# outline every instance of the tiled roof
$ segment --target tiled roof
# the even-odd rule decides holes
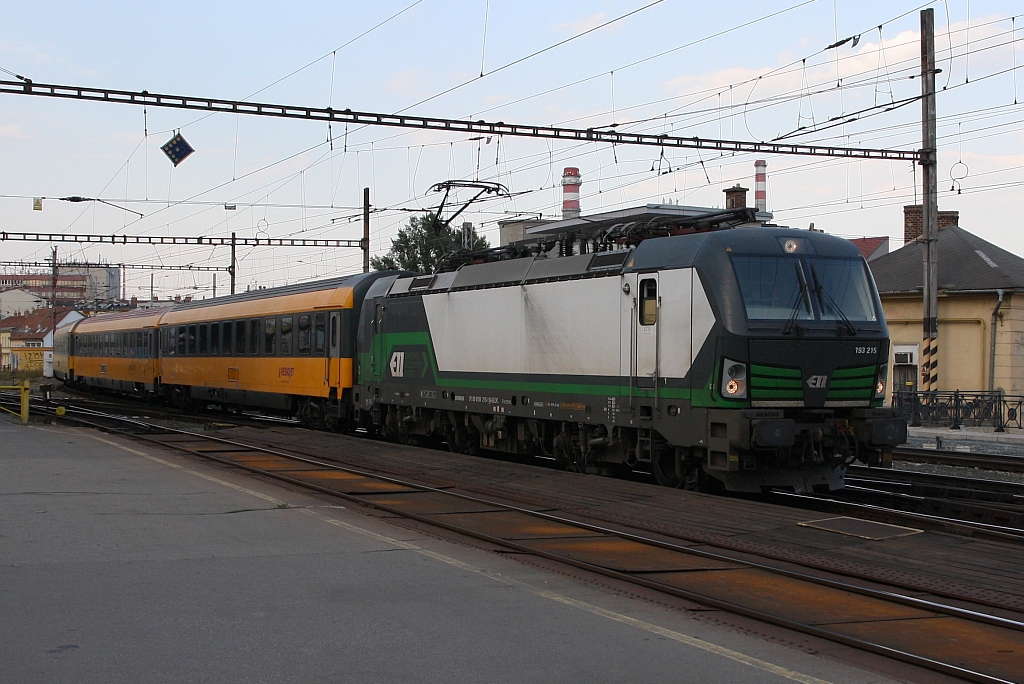
[[[958,226],[947,226],[938,231],[938,284],[940,290],[951,291],[1024,289],[1024,259]],[[880,293],[908,292],[922,289],[924,244],[918,240],[868,263]]]
[[[11,339],[43,339],[52,330],[53,320],[53,313],[51,309],[38,309],[25,315],[8,317],[0,320],[0,329],[11,331]],[[56,313],[56,318],[58,322],[74,309],[59,307]]]
[[[869,259],[876,250],[888,241],[888,237],[862,237],[862,238],[849,239],[861,252],[865,259]]]

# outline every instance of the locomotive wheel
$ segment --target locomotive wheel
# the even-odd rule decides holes
[[[652,472],[658,484],[662,486],[673,488],[679,488],[683,483],[682,478],[677,474],[676,467],[676,458],[674,450],[660,449],[653,454],[651,465]]]

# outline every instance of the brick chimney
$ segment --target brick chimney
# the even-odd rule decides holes
[[[922,205],[906,205],[904,208],[904,244],[909,243],[920,238],[923,232],[923,209]],[[959,215],[959,211],[939,211],[937,218],[938,229],[940,229],[950,226],[958,226]]]
[[[747,206],[746,201],[746,194],[749,190],[737,184],[722,191],[726,194],[726,202],[725,206],[726,210],[744,208]]]

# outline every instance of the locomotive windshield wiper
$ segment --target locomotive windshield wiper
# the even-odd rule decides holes
[[[794,265],[800,286],[798,294],[789,318],[781,331],[783,335],[789,335],[795,326],[798,335],[802,335],[804,331],[802,327],[796,324],[798,317],[803,309],[810,311],[811,307],[807,297],[809,287],[798,260]]]
[[[812,263],[811,268],[812,275],[815,285],[814,289],[823,314],[826,308],[826,304],[840,318],[839,322],[841,326],[845,327],[850,336],[856,336],[858,331],[852,324],[841,308],[828,291],[823,286],[816,272],[815,268]]]

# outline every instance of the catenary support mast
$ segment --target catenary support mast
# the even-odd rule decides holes
[[[921,71],[922,93],[922,147],[919,160],[923,170],[923,231],[922,240],[924,244],[923,273],[923,334],[921,368],[922,391],[938,391],[938,323],[937,294],[938,270],[937,266],[938,212],[936,124],[935,77],[934,10],[929,8],[921,11]]]

